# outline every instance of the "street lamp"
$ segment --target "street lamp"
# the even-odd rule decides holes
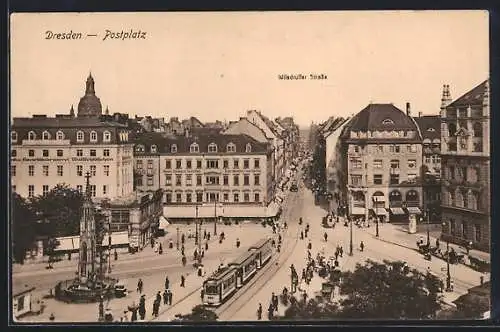
[[[349,213],[346,213],[348,220],[349,218],[350,226],[350,235],[349,254],[351,256],[353,256],[353,230],[352,219],[349,215]],[[348,186],[349,210],[345,212],[348,212],[351,208],[352,210],[352,194],[349,187]]]
[[[450,238],[446,237],[447,250],[446,251],[447,270],[446,283],[446,290],[447,292],[451,292],[451,282],[450,263],[450,258],[449,243],[449,239]],[[442,223],[443,229],[446,224],[447,223]]]
[[[429,230],[430,224],[430,213],[429,209],[427,209],[424,215],[426,215],[427,223],[427,246],[430,247],[430,228]]]
[[[180,235],[180,231],[178,226],[176,229],[177,233],[176,246],[177,250],[179,250],[179,245]]]
[[[217,235],[217,216],[216,209],[217,203],[218,199],[217,201],[217,197],[216,195],[214,202],[214,235]]]
[[[196,232],[195,237],[195,245],[198,245],[198,214],[198,205],[195,205],[195,212],[196,210],[195,217],[195,228]]]
[[[98,313],[98,320],[99,322],[103,322],[104,320],[104,311],[103,296],[101,295],[99,296]]]
[[[376,222],[376,237],[379,237],[379,216],[375,216]]]

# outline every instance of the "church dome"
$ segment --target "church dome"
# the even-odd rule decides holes
[[[94,79],[90,73],[86,82],[86,89],[85,94],[80,100],[78,107],[78,117],[89,117],[98,116],[102,115],[102,105],[100,100],[95,94]]]

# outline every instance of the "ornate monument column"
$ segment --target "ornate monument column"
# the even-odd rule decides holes
[[[80,242],[78,272],[79,280],[83,281],[96,274],[96,237],[95,230],[96,232],[94,213],[94,208],[91,197],[90,183],[89,180],[91,176],[88,171],[86,174],[86,188],[80,223]]]

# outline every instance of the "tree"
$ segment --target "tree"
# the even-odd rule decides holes
[[[341,316],[345,318],[400,319],[425,319],[434,318],[440,307],[438,294],[440,286],[440,279],[430,274],[424,274],[414,269],[410,270],[408,267],[404,267],[404,262],[389,262],[379,263],[369,260],[363,265],[357,264],[355,272],[346,272],[342,273],[341,294],[346,296],[340,302],[342,309]]]
[[[193,311],[189,314],[185,315],[179,315],[180,320],[185,321],[217,321],[218,317],[216,313],[209,309],[208,309],[203,305],[197,305],[191,310]]]
[[[26,251],[33,246],[35,238],[35,232],[34,228],[35,224],[35,216],[28,202],[14,191],[11,196],[11,226],[13,257],[17,263],[23,264],[26,256]]]
[[[83,194],[76,190],[64,184],[59,184],[46,194],[47,195],[35,197],[32,201],[33,210],[41,214],[46,219],[47,219],[50,226],[45,229],[46,235],[50,237],[71,236],[79,234],[81,210],[83,202]]]
[[[285,311],[283,316],[278,319],[283,320],[307,320],[305,319],[314,320],[329,320],[339,315],[339,308],[337,304],[323,300],[311,299],[307,302],[299,301],[293,297],[290,300],[290,305]]]

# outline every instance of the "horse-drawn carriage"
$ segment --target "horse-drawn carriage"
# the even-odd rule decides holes
[[[439,258],[446,261],[449,254],[449,260],[451,264],[465,263],[465,254],[460,254],[454,251],[453,248],[448,252],[447,251],[443,251],[438,247],[433,247],[428,244],[421,244],[417,243],[418,249],[419,252],[424,255],[426,259],[430,260],[432,256]]]

